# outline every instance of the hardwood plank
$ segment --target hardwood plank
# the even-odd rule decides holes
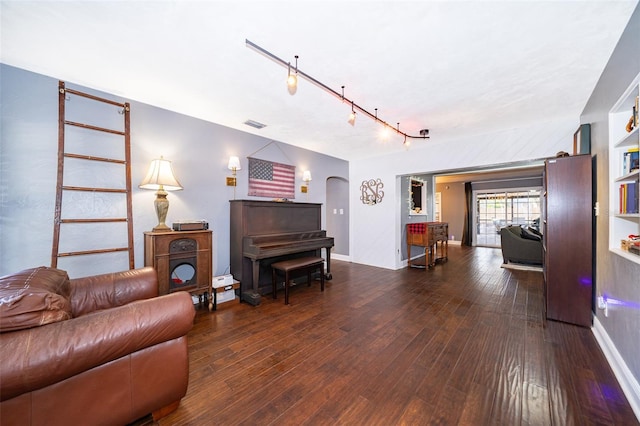
[[[442,424],[454,425],[505,424],[513,425],[639,424],[589,329],[543,319],[542,273],[501,269],[502,256],[498,249],[449,246],[449,261],[426,271],[408,267],[396,271],[339,261],[332,262],[333,278],[321,293],[316,286],[293,286],[290,305],[265,297],[259,307],[240,304],[214,312],[199,307],[189,339],[190,363],[189,388],[178,409],[156,423],[160,425],[248,424],[253,425],[321,424],[340,425]]]
[[[459,407],[461,414],[458,423],[460,425],[481,425],[492,424],[492,410],[495,393],[494,389],[487,388],[484,384],[472,383],[467,392],[466,398],[463,404]],[[434,416],[438,414],[434,413]]]
[[[527,382],[524,382],[523,386],[522,409],[522,425],[536,426],[546,424],[550,420],[549,406],[550,402],[547,389],[545,387]]]
[[[431,415],[434,411],[434,408],[419,398],[412,397],[407,404],[405,409],[397,421],[397,425],[407,426],[428,424]]]

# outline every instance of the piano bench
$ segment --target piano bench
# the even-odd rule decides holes
[[[325,284],[324,269],[324,259],[321,257],[303,257],[276,262],[271,265],[272,269],[273,298],[276,299],[277,295],[277,285],[276,281],[277,271],[283,272],[285,277],[284,285],[285,293],[285,304],[289,304],[289,290],[290,274],[299,271],[307,271],[307,281],[310,286],[311,282],[311,273],[318,268],[320,271],[321,291],[324,291]]]

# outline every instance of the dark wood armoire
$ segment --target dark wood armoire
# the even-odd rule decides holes
[[[592,326],[593,294],[593,256],[592,159],[589,154],[549,159],[545,162],[544,195],[542,210],[543,217],[544,283],[546,318],[587,327]]]

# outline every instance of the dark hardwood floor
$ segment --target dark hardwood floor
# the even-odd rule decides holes
[[[338,261],[332,262],[333,279],[322,294],[318,284],[293,286],[290,305],[285,307],[282,293],[276,301],[266,296],[257,308],[243,303],[212,313],[200,307],[189,339],[190,376],[189,389],[178,410],[157,422],[161,425],[238,425],[302,424],[389,425],[489,425],[630,425],[639,424],[589,329],[543,319],[542,273],[500,269],[502,258],[499,249],[450,246],[449,261],[430,270],[406,269],[395,271]]]

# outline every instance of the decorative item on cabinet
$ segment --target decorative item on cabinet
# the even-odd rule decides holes
[[[591,150],[590,144],[591,146],[590,137],[591,133],[590,124],[581,124],[577,131],[574,133],[573,144],[573,155],[590,154]]]

